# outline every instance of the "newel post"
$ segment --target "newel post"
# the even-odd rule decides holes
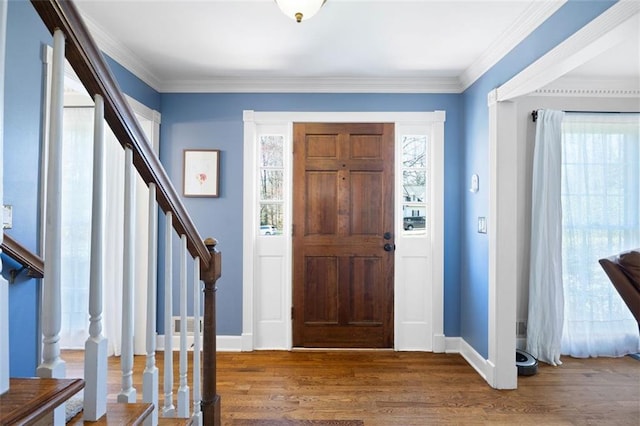
[[[220,397],[216,392],[216,281],[221,275],[221,253],[216,249],[217,241],[212,238],[208,238],[203,241],[210,253],[211,258],[207,268],[202,275],[202,280],[204,283],[204,317],[203,322],[202,387],[202,401],[201,406],[203,417],[203,424],[208,425],[217,426],[221,426],[220,405]]]

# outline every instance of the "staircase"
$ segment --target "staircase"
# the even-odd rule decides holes
[[[60,0],[32,0],[31,4],[53,36],[53,61],[51,82],[47,178],[45,262],[3,233],[0,237],[3,252],[24,266],[11,274],[25,271],[35,277],[44,277],[40,317],[42,332],[42,361],[37,370],[37,378],[8,378],[8,347],[7,282],[0,278],[0,425],[64,425],[64,402],[83,389],[83,410],[68,424],[125,425],[220,425],[220,398],[216,393],[215,283],[220,276],[221,255],[213,238],[201,238],[157,156],[153,152],[140,126],[72,1]],[[58,344],[61,320],[61,278],[60,185],[63,93],[65,57],[95,103],[91,261],[89,300],[90,328],[85,347],[84,379],[65,377],[65,364]],[[104,122],[110,127],[125,152],[124,270],[121,357],[122,387],[115,404],[107,404],[107,342],[102,333],[102,283],[104,236],[104,197],[106,172],[104,162]],[[171,242],[167,244],[163,259],[158,259],[158,209],[165,217],[164,237],[170,242],[174,232],[180,237],[180,322],[179,383],[175,406],[173,399],[173,365],[171,344],[165,344],[164,402],[161,407],[159,392],[160,382],[155,361],[157,264],[171,265],[174,256]],[[134,237],[132,219],[136,200],[133,188],[137,173],[149,187],[149,275],[147,298],[146,364],[143,375],[142,404],[132,383],[133,365],[133,264]],[[187,291],[190,287],[194,298],[192,317],[199,323],[201,299],[204,304],[202,336],[198,326],[194,331],[193,352],[187,353]],[[4,81],[4,32],[6,28],[6,0],[0,2],[0,82]],[[165,324],[171,323],[172,275],[170,268],[165,275],[164,289],[165,301],[169,300]],[[3,110],[0,106],[0,154],[2,149]],[[194,371],[187,371],[187,356],[193,356]],[[187,281],[189,264],[193,269],[193,280]],[[4,102],[4,89],[0,83],[0,105]],[[164,328],[169,337],[173,327],[169,325]]]

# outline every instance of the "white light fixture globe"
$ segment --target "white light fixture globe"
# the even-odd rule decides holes
[[[289,17],[299,22],[307,20],[316,14],[327,0],[275,0],[275,1],[283,13]]]

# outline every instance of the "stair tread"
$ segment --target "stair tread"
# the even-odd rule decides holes
[[[147,403],[111,403],[107,404],[106,415],[101,417],[98,421],[92,422],[86,421],[87,424],[96,425],[141,425],[145,419],[153,412],[153,404]],[[85,424],[84,416],[80,413],[70,421],[66,425],[80,426]]]
[[[158,421],[158,425],[163,426],[189,426],[193,424],[192,419],[190,418],[159,418]]]
[[[0,395],[0,424],[22,424],[34,422],[42,418],[83,388],[85,384],[84,380],[80,379],[29,378],[11,378],[9,391],[4,394]]]

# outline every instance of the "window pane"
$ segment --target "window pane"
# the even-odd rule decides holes
[[[281,135],[265,135],[260,137],[260,167],[283,167],[283,151],[284,137]]]
[[[260,200],[283,200],[283,170],[261,170],[260,177]]]
[[[561,353],[579,356],[616,356],[638,348],[637,324],[596,260],[637,246],[640,241],[639,210],[640,159],[639,114],[568,114],[563,122],[562,158],[562,263],[564,295],[564,324]]]
[[[416,233],[423,233],[426,229],[427,210],[425,204],[410,204],[403,204],[403,229],[406,231],[412,231]]]
[[[426,157],[427,137],[423,135],[421,136],[404,136],[402,144],[403,150],[402,155],[403,167],[408,168],[426,168]]]
[[[426,201],[426,190],[427,184],[426,171],[403,171],[403,200],[409,202],[422,202]]]
[[[260,235],[278,235],[282,234],[283,226],[283,210],[282,203],[260,203]]]

